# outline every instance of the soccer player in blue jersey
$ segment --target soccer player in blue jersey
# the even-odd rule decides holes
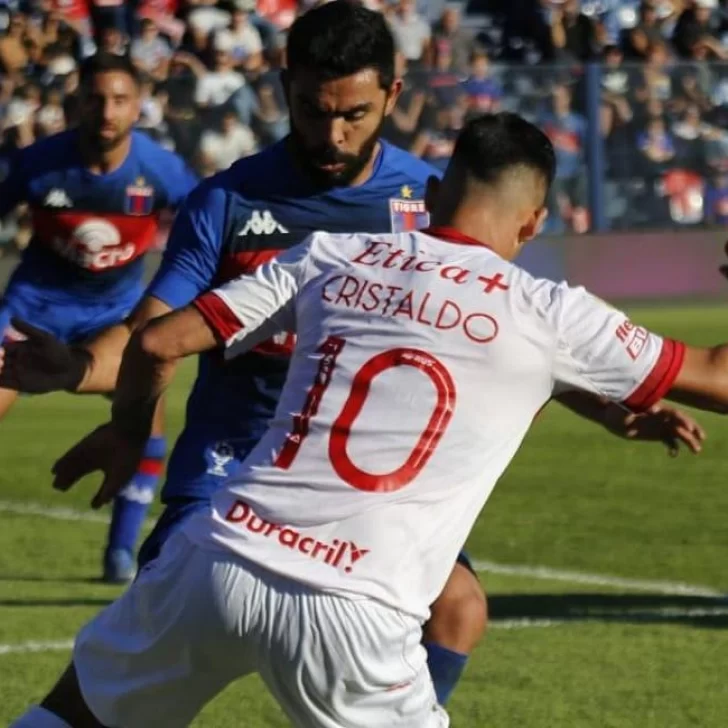
[[[333,2],[310,11],[296,20],[289,34],[284,81],[290,107],[291,135],[287,139],[203,182],[180,208],[162,264],[139,307],[123,325],[113,327],[88,346],[90,364],[49,336],[37,336],[24,343],[8,347],[0,381],[25,389],[39,381],[52,390],[59,370],[75,366],[74,357],[80,360],[85,371],[76,391],[114,389],[120,356],[133,330],[150,319],[185,305],[209,287],[248,271],[317,230],[336,232],[387,232],[427,226],[423,187],[433,168],[379,139],[379,132],[399,93],[400,83],[394,76],[394,43],[382,16],[349,2]],[[201,355],[198,376],[188,402],[185,427],[171,456],[162,497],[166,509],[140,552],[140,566],[154,558],[171,532],[193,513],[208,506],[210,496],[259,440],[273,412],[286,374],[293,338],[285,332],[230,362],[219,353]],[[432,606],[432,616],[424,632],[428,661],[439,700],[444,704],[461,674],[469,654],[484,633],[487,615],[485,597],[465,558],[455,566],[444,592]],[[93,434],[57,462],[55,487],[64,490],[83,474],[95,469]],[[601,417],[603,409],[595,402],[593,420]]]
[[[82,71],[80,127],[48,138],[20,151],[12,161],[10,173],[0,186],[0,216],[4,216],[22,202],[29,204],[33,230],[32,238],[0,301],[0,340],[36,331],[21,323],[19,332],[9,324],[14,316],[72,346],[80,365],[65,372],[60,388],[76,390],[90,357],[80,344],[130,315],[142,293],[143,255],[155,244],[160,210],[176,208],[198,181],[182,160],[132,128],[140,112],[139,82],[130,60],[100,53],[87,62]],[[165,442],[159,421],[135,478],[117,498],[104,557],[104,578],[109,581],[126,581],[134,575],[134,548],[164,462]],[[0,417],[7,413],[19,394],[12,389],[0,389]]]

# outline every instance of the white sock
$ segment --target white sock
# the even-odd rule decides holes
[[[10,728],[73,728],[58,716],[51,712],[40,706],[33,706],[20,718],[10,725]]]

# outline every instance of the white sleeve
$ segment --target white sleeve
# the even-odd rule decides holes
[[[595,392],[614,401],[623,402],[632,410],[646,409],[662,399],[671,387],[681,368],[685,352],[685,344],[669,339],[665,339],[631,322],[624,313],[611,307],[582,288],[572,288],[565,284],[551,286],[547,315],[557,334],[557,349],[554,366],[555,391],[579,389]]]
[[[235,354],[241,353],[283,331],[295,331],[295,299],[302,283],[313,235],[305,241],[263,264],[250,274],[246,274],[200,296],[193,303],[213,330],[225,343],[226,349],[235,346]]]

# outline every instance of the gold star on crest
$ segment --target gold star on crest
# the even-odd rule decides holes
[[[404,199],[411,199],[413,194],[413,189],[409,186],[406,185],[401,188],[401,194]]]

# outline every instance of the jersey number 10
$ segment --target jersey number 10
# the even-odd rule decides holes
[[[452,417],[456,400],[456,389],[452,377],[441,361],[427,352],[410,348],[393,348],[373,356],[354,375],[349,394],[339,414],[331,426],[328,448],[329,458],[336,473],[345,482],[356,489],[373,492],[390,492],[398,490],[410,483],[424,467],[440,441]],[[427,375],[435,387],[437,398],[429,419],[405,462],[399,467],[387,473],[372,473],[361,469],[348,457],[347,446],[353,424],[363,408],[374,377],[391,368],[401,366],[413,367]],[[290,469],[309,431],[310,420],[317,415],[320,403],[333,375],[338,357],[347,343],[340,337],[331,336],[326,339],[316,351],[322,355],[314,383],[309,390],[301,413],[294,416],[292,428],[274,462],[277,467]]]

